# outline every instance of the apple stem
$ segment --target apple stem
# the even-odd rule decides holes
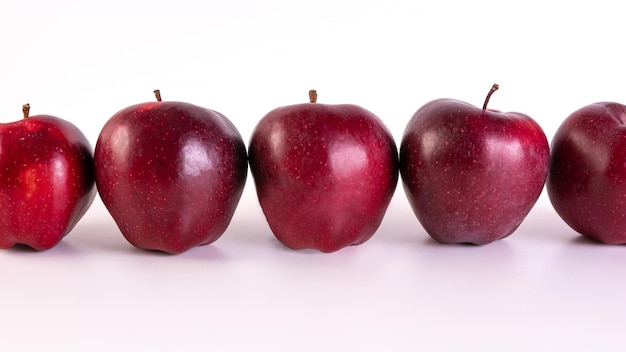
[[[156,89],[155,91],[154,89],[154,93],[156,98],[158,102],[161,102],[162,101],[161,94],[159,89]]]
[[[491,88],[488,94],[487,95],[483,105],[483,110],[484,112],[487,108],[488,103],[492,94],[497,90],[499,89],[499,85],[496,83],[494,83]]]
[[[27,103],[22,106],[23,117],[28,119],[30,110],[30,105],[31,104]]]
[[[309,91],[309,95],[310,103],[316,103],[317,99],[317,94],[316,90],[312,89],[310,90]]]

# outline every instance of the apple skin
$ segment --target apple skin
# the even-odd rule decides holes
[[[489,109],[482,109],[462,101],[451,99],[437,99],[426,104],[417,111],[407,125],[400,145],[400,172],[407,197],[418,220],[432,238],[441,243],[467,243],[479,245],[487,244],[512,234],[535,204],[543,188],[549,168],[549,146],[545,135],[540,126],[527,115],[513,112],[505,113]]]
[[[90,144],[82,132],[70,122],[50,115],[39,115],[25,118],[21,120],[0,125],[0,215],[0,248],[10,248],[19,243],[40,251],[54,247],[70,232],[87,211],[95,198],[96,190],[94,183],[93,156]]]
[[[235,126],[223,115],[218,112],[184,102],[157,101],[130,106],[113,115],[105,125],[98,138],[95,149],[96,184],[102,200],[125,238],[133,245],[139,248],[177,254],[197,246],[212,243],[224,233],[231,220],[243,191],[247,174],[247,156],[244,142]]]
[[[607,244],[626,244],[626,218],[623,213],[626,206],[626,133],[626,106],[613,102],[599,102],[579,109],[566,118],[556,132],[551,143],[551,165],[547,183],[547,193],[556,212],[572,229],[585,236]]]
[[[312,102],[282,107],[273,110],[261,119],[253,132],[249,146],[250,165],[260,205],[271,229],[278,240],[290,249],[315,249],[325,253],[337,251],[347,246],[361,244],[368,240],[378,229],[397,185],[398,177],[398,159],[396,145],[391,135],[380,119],[372,113],[356,105],[331,105]]]

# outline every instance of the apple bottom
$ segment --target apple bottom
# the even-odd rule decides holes
[[[535,196],[531,195],[529,201],[525,200],[519,202],[513,199],[493,199],[498,198],[484,193],[476,194],[472,191],[465,190],[462,197],[451,199],[442,199],[434,195],[412,196],[411,205],[416,216],[429,236],[440,243],[451,243],[484,245],[510,236],[519,226],[530,211],[534,203]],[[409,194],[410,190],[405,187],[405,191]]]
[[[316,249],[325,253],[334,252],[344,247],[362,244],[372,237],[380,225],[391,197],[380,199],[365,199],[358,194],[347,192],[340,194],[336,192],[300,192],[293,190],[282,193],[274,198],[266,198],[260,195],[262,209],[270,227],[276,238],[284,245],[291,249]],[[297,194],[303,195],[298,198]]]
[[[33,222],[30,218],[29,220],[18,220],[21,228],[20,231],[14,231],[6,230],[2,232],[0,242],[0,248],[4,249],[8,249],[18,245],[23,245],[38,251],[42,251],[50,249],[56,246],[72,229],[71,227],[60,226],[46,226],[42,227],[40,219]]]
[[[217,240],[226,230],[233,216],[237,202],[233,203],[231,197],[238,198],[242,190],[225,191],[226,199],[221,199],[213,192],[191,189],[184,191],[177,188],[174,192],[154,186],[150,191],[140,192],[119,192],[113,197],[105,195],[107,207],[124,237],[134,246],[143,249],[161,251],[174,254],[181,253],[196,246],[207,245]]]
[[[7,196],[5,192],[4,197],[14,200],[1,203],[7,205],[0,213],[0,225],[2,229],[0,235],[0,248],[7,249],[17,245],[25,245],[39,251],[46,250],[54,247],[71,231],[84,213],[81,208],[67,213],[67,209],[74,209],[71,200],[61,195],[57,197],[42,195],[40,199],[30,202],[22,200],[18,201],[20,195]],[[45,194],[45,190],[40,191]],[[95,192],[91,193],[95,196]]]
[[[588,197],[582,202],[580,198],[572,201],[568,206],[571,210],[567,210],[567,215],[563,210],[559,214],[563,221],[576,232],[588,238],[601,243],[612,244],[626,244],[626,220],[623,213],[626,206],[626,202],[622,201],[613,203],[607,202],[605,197]],[[626,195],[626,188],[621,193]]]

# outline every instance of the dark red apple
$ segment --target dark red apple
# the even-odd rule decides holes
[[[486,108],[489,98],[498,87],[494,85],[488,94],[482,109],[461,101],[450,99],[440,99],[429,102],[420,108],[408,123],[402,139],[400,150],[400,170],[405,191],[414,212],[428,234],[440,243],[461,243],[486,244],[510,235],[520,224],[536,202],[543,188],[549,168],[549,146],[545,135],[540,126],[527,115],[513,112],[504,113]]]
[[[265,115],[254,129],[249,146],[250,165],[260,205],[271,229],[278,240],[288,247],[294,249],[312,248],[324,252],[333,252],[350,245],[362,244],[376,232],[382,220],[394,192],[398,180],[397,149],[391,134],[377,116],[359,106],[317,104],[315,91],[310,91],[311,102],[277,108]]]
[[[45,250],[54,247],[68,234],[90,207],[95,196],[92,148],[84,135],[73,123],[50,115],[29,116],[30,105],[26,104],[23,109],[25,119],[0,125],[0,248],[10,248],[17,244],[23,244],[38,250]]]
[[[554,208],[561,218],[573,229],[583,235],[602,242],[612,244],[626,243],[626,217],[623,212],[626,207],[626,106],[612,102],[601,102],[586,106],[574,112],[566,118],[555,134],[552,141],[551,165],[547,183],[547,191]]]
[[[193,247],[213,242],[225,232],[231,220],[244,188],[247,172],[247,157],[244,143],[236,127],[223,115],[218,112],[184,102],[163,102],[156,90],[157,101],[130,106],[113,115],[103,128],[96,143],[95,152],[96,184],[103,202],[126,239],[136,247],[172,253],[181,253]]]

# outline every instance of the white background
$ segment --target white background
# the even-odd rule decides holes
[[[623,333],[626,322],[626,248],[587,242],[568,228],[554,212],[545,193],[517,232],[505,240],[483,246],[440,245],[431,240],[413,216],[400,184],[379,232],[367,243],[331,254],[286,250],[273,238],[258,204],[250,177],[230,227],[216,243],[174,256],[142,251],[128,245],[98,198],[77,227],[57,247],[42,253],[17,248],[0,252],[0,350],[5,351],[32,350],[65,351],[164,350],[386,351],[617,350],[624,345]],[[493,82],[501,84],[489,103],[492,109],[524,112],[539,121],[550,140],[560,122],[573,111],[592,102],[624,100],[623,14],[613,2],[501,1],[212,1],[3,1],[0,5],[0,115],[3,123],[21,119],[21,104],[30,102],[32,114],[50,114],[69,120],[83,130],[93,144],[107,119],[125,106],[153,100],[152,90],[161,89],[164,100],[185,101],[220,111],[232,120],[247,142],[258,119],[275,107],[305,102],[309,88],[318,89],[320,103],[353,103],[371,110],[383,119],[399,142],[406,123],[421,105],[434,98],[451,97],[480,105]]]

